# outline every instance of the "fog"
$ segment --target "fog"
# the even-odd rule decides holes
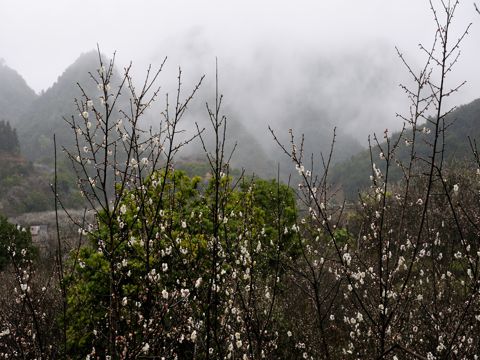
[[[226,110],[231,117],[254,130],[258,140],[268,149],[272,140],[264,141],[268,123],[282,133],[299,123],[306,112],[356,138],[364,145],[368,134],[388,129],[399,129],[402,124],[394,115],[406,111],[407,103],[399,84],[409,82],[408,74],[396,55],[395,46],[399,48],[414,68],[421,65],[424,57],[418,46],[419,42],[430,46],[435,28],[428,1],[409,0],[395,1],[370,0],[364,1],[209,1],[138,1],[114,0],[100,1],[20,0],[0,2],[0,58],[22,75],[30,86],[38,93],[50,87],[61,73],[82,53],[99,46],[104,54],[117,53],[117,64],[120,68],[133,61],[136,75],[139,79],[148,65],[158,66],[164,57],[168,57],[166,70],[161,79],[166,89],[173,90],[177,67],[182,66],[185,88],[191,86],[205,73],[206,79],[195,106],[199,106],[212,94],[216,59],[218,59],[221,90],[225,97]],[[453,86],[464,80],[468,81],[464,88],[449,101],[451,105],[465,104],[480,95],[480,72],[477,67],[480,56],[480,17],[474,11],[473,2],[466,1],[461,4],[455,18],[453,36],[458,37],[470,22],[474,23],[462,47],[462,56],[447,85]]]

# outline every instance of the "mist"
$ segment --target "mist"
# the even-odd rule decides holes
[[[214,57],[211,52],[212,46],[203,32],[198,30],[183,43],[181,39],[171,40],[167,62],[164,86],[171,92],[175,91],[176,82],[175,73],[178,69],[172,64],[189,64],[182,67],[183,87],[185,92],[192,88],[201,74],[205,74],[205,80],[192,105],[186,121],[192,130],[194,121],[208,129],[208,117],[205,105],[206,100],[212,101],[215,90],[215,65],[218,61],[219,90],[224,97],[224,111],[229,121],[239,123],[247,129],[268,155],[279,151],[268,129],[269,125],[281,140],[288,142],[288,129],[294,129],[299,137],[307,129],[321,132],[322,136],[306,137],[307,152],[328,151],[335,126],[339,144],[350,142],[353,137],[358,143],[354,150],[366,145],[368,135],[373,132],[383,132],[385,128],[396,129],[402,125],[394,115],[405,105],[405,100],[395,85],[395,71],[399,64],[398,60],[385,43],[376,43],[366,48],[334,49],[324,53],[310,48],[299,48],[294,51],[284,48],[276,48],[268,42],[252,44],[251,52]],[[162,50],[167,46],[160,45],[158,51],[151,56],[151,63],[160,63],[163,58]],[[338,146],[340,159],[342,157],[342,146]],[[196,59],[196,63],[190,64],[188,59]]]
[[[69,1],[50,0],[39,3],[34,1],[4,2],[0,9],[0,57],[11,67],[19,72],[37,93],[48,89],[62,72],[82,53],[99,46],[102,53],[110,56],[115,52],[119,70],[133,61],[135,78],[140,82],[149,64],[157,68],[168,57],[165,69],[160,78],[163,92],[175,92],[178,67],[182,68],[184,92],[192,87],[203,74],[207,77],[191,106],[187,129],[192,131],[193,121],[208,126],[205,102],[214,95],[215,65],[217,61],[220,89],[224,97],[224,110],[229,119],[249,129],[252,136],[268,154],[276,147],[267,129],[269,125],[285,140],[289,129],[304,132],[305,123],[318,123],[319,130],[330,138],[335,126],[339,140],[352,138],[365,148],[369,134],[400,129],[403,123],[394,115],[408,111],[408,101],[398,84],[409,84],[409,75],[396,54],[395,45],[402,51],[414,69],[421,66],[424,54],[418,49],[418,43],[431,44],[434,24],[428,2],[408,1],[387,4],[378,0],[356,3],[347,1],[325,2],[302,1],[294,3],[265,1],[260,4],[252,1],[225,3],[218,1],[201,4],[191,1],[168,3],[144,1],[135,6],[126,1]],[[474,23],[462,48],[462,55],[448,85],[452,87],[466,79],[469,83],[451,99],[451,106],[466,103],[478,97],[480,86],[480,75],[476,69],[480,51],[478,44],[479,30]],[[455,21],[454,36],[459,36],[470,22],[476,20],[471,3],[462,3]],[[150,114],[150,122],[158,121],[159,105]],[[322,152],[329,147],[322,144]]]

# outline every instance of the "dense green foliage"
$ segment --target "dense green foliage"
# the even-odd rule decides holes
[[[90,243],[72,257],[71,262],[76,264],[74,273],[66,280],[68,285],[68,352],[79,359],[90,353],[93,345],[100,352],[106,351],[106,338],[93,335],[107,333],[106,310],[111,305],[110,268],[112,261],[115,265],[115,285],[123,304],[118,311],[122,321],[117,333],[126,335],[125,342],[137,345],[149,340],[142,333],[140,323],[134,332],[138,338],[128,338],[127,334],[135,328],[133,315],[136,304],[143,304],[140,311],[146,317],[160,321],[158,331],[172,331],[189,317],[200,320],[207,306],[205,285],[211,280],[212,259],[207,243],[214,232],[211,212],[214,199],[213,181],[205,183],[198,177],[189,178],[181,171],[177,170],[165,179],[161,172],[152,174],[146,182],[146,193],[140,193],[136,190],[127,193],[118,211],[118,221],[109,225],[103,222],[101,213],[99,228],[89,236]],[[228,198],[222,206],[222,217],[220,230],[221,246],[226,255],[221,270],[228,273],[238,270],[239,250],[239,238],[252,239],[250,246],[260,247],[255,270],[258,274],[258,283],[266,280],[279,259],[274,242],[282,234],[281,250],[282,257],[297,257],[299,250],[290,234],[282,235],[284,227],[291,227],[296,218],[294,195],[290,189],[273,181],[257,180],[244,184],[238,189],[227,189],[232,185],[226,176],[221,184],[228,192]],[[146,242],[142,221],[150,223],[159,216],[150,231],[152,239],[150,247]],[[140,195],[149,200],[144,203],[146,220],[138,221],[138,203]],[[165,198],[158,214],[156,205],[162,203],[158,192],[163,181],[169,182],[164,189]],[[177,298],[182,289],[191,289],[193,300],[189,301]],[[283,211],[281,223],[276,222],[277,209]],[[183,348],[181,341],[170,339],[174,347]],[[172,306],[171,312],[164,313],[164,306]],[[111,226],[114,226],[114,238],[110,240]],[[174,306],[177,300],[183,306]],[[100,251],[105,248],[115,250],[111,251]],[[148,298],[152,292],[154,299]]]

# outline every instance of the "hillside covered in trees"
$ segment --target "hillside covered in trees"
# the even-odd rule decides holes
[[[51,196],[50,186],[53,168],[53,135],[55,133],[59,158],[58,164],[61,179],[65,180],[62,187],[67,194],[72,194],[77,187],[74,180],[75,175],[68,162],[63,156],[63,149],[71,149],[75,144],[75,139],[67,122],[81,112],[74,100],[79,99],[86,93],[100,94],[98,86],[90,77],[95,73],[100,55],[108,63],[108,57],[93,51],[83,54],[60,75],[55,83],[40,95],[36,95],[18,74],[4,65],[0,74],[2,98],[2,111],[6,114],[5,118],[15,129],[22,155],[3,169],[29,167],[30,169],[19,183],[10,179],[4,184],[15,184],[15,195],[9,195],[13,190],[6,187],[0,199],[4,204],[4,211],[10,214],[28,211],[52,210],[53,201],[47,201]],[[292,169],[290,160],[271,152],[272,146],[266,146],[259,129],[249,128],[244,114],[235,112],[229,115],[230,121],[229,130],[226,134],[229,142],[225,150],[228,154],[235,148],[235,153],[231,160],[231,166],[240,171],[245,168],[246,173],[268,178],[277,177],[277,164],[280,164],[281,178],[287,181]],[[301,130],[306,134],[305,143],[311,150],[318,153],[327,151],[333,134],[333,126],[329,117],[315,112],[314,108],[305,103],[301,98],[291,98],[285,105],[286,109],[272,123],[274,128],[285,126],[292,117],[296,119],[296,128]],[[200,160],[198,154],[203,152],[202,144],[197,139],[192,141],[177,160],[179,168],[187,169],[190,174],[192,169],[199,169],[197,175],[205,176],[208,168],[205,159]],[[187,138],[197,132],[196,123],[201,127],[209,127],[209,121],[205,115],[205,105],[194,98],[182,126]],[[339,129],[337,133],[338,148],[342,149],[335,157],[336,162],[357,152],[361,149],[358,142]],[[154,105],[146,111],[142,123],[144,130],[150,128],[157,129],[162,120],[162,109]],[[121,80],[120,69],[114,68],[112,73],[111,86],[118,86]],[[128,109],[128,99],[120,95],[118,108]],[[206,143],[213,141],[210,133],[204,133]],[[66,202],[73,206],[82,206],[73,200]],[[124,114],[116,113],[117,118],[122,118]],[[269,134],[269,144],[274,142]],[[260,131],[267,134],[267,127]],[[9,177],[15,177],[16,170]],[[36,194],[30,201],[30,194]],[[37,177],[38,181],[34,182],[33,177]],[[21,100],[22,107],[17,106]],[[32,182],[28,180],[30,175]]]
[[[43,211],[55,208],[54,207],[53,191],[50,185],[53,180],[53,168],[46,166],[39,166],[28,160],[23,156],[17,134],[16,129],[12,127],[8,121],[0,121],[0,213],[4,216],[12,216],[28,212]],[[81,207],[82,203],[81,198],[75,188],[75,182],[73,173],[70,168],[66,167],[66,161],[58,162],[58,176],[59,190],[65,197],[65,204],[71,207]]]
[[[476,139],[480,139],[480,98],[470,103],[460,106],[448,114],[442,122],[441,139],[443,161],[448,165],[453,166],[465,163],[471,163],[474,159],[472,152],[472,146]],[[374,162],[381,168],[380,153],[387,148],[387,144],[383,141],[383,134],[377,134],[380,141],[378,145],[375,140],[371,138],[371,153],[368,149],[358,153],[347,160],[333,166],[330,180],[341,187],[347,199],[351,201],[358,199],[358,194],[368,187],[370,183],[370,178],[374,171],[371,164],[371,155]],[[424,123],[419,123],[415,130],[407,129],[402,132],[392,133],[391,144],[398,143],[398,148],[396,152],[394,161],[399,163],[408,161],[415,135],[415,156],[422,158],[427,162],[430,155],[434,139],[434,121],[430,118]],[[392,169],[390,174],[392,181],[399,181],[403,175],[401,166],[397,166]]]

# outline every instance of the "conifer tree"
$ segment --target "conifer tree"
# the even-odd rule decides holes
[[[14,154],[18,154],[20,151],[20,147],[17,134],[16,129],[12,128],[9,122],[1,119],[0,124],[0,152]]]

